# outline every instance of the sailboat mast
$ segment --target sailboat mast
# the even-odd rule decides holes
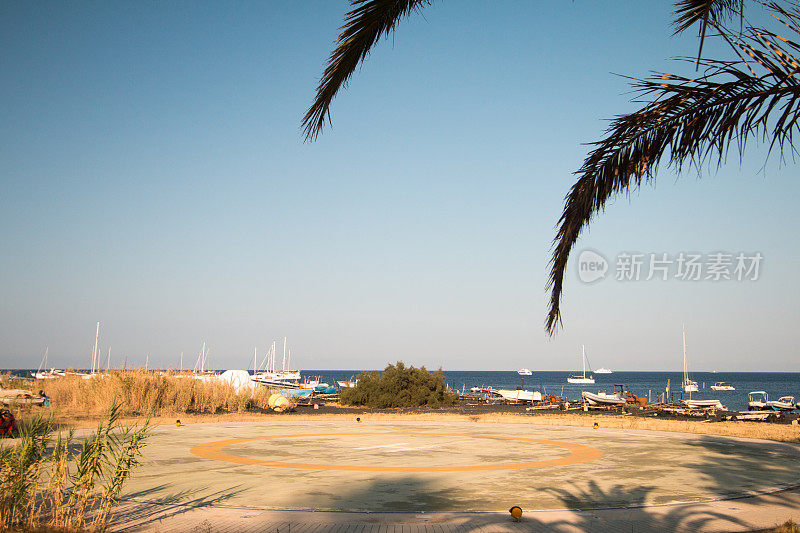
[[[685,325],[686,324],[682,323],[683,350],[683,376],[684,386],[687,382],[688,378],[687,365],[686,352],[685,329]]]
[[[287,337],[284,337],[283,348],[283,349],[282,370],[286,371],[286,353]]]
[[[109,346],[108,351],[107,362],[106,371],[109,371],[110,369],[111,350],[111,346]]]
[[[254,347],[254,376],[257,371],[257,347]]]
[[[585,345],[582,344],[582,360],[583,376],[584,380],[586,376],[586,369],[585,362],[586,364],[585,351]]]
[[[92,362],[91,373],[94,373],[97,361],[97,351],[99,339],[99,329],[100,323],[98,320],[96,327],[96,337],[92,353]]]

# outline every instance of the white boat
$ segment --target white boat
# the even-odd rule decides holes
[[[532,373],[529,369],[525,368],[521,368],[523,369],[520,369],[516,372],[520,375],[532,375]]]
[[[265,355],[262,367],[259,371],[255,372],[251,379],[256,382],[264,385],[285,388],[300,388],[301,375],[299,370],[289,370],[291,359],[291,351],[287,360],[287,349],[286,344],[287,340],[284,336],[284,343],[282,365],[281,369],[276,369],[276,342],[274,341]]]
[[[696,409],[724,409],[723,405],[720,401],[715,399],[703,400],[684,399],[680,401],[688,407]]]
[[[348,380],[344,381],[336,381],[337,385],[341,388],[354,388],[358,383],[358,379],[353,376]]]
[[[492,390],[491,392],[500,396],[509,401],[541,401],[542,397],[540,391],[529,391],[520,389],[512,390],[496,389],[498,390]]]
[[[594,376],[587,377],[586,372],[586,364],[585,347],[586,346],[582,345],[582,364],[583,370],[582,375],[572,374],[567,378],[567,382],[573,384],[595,384]]]
[[[47,369],[48,360],[49,346],[46,348],[44,356],[36,372],[31,372],[31,376],[35,379],[40,380],[56,379],[55,378],[63,377],[65,374],[63,371],[57,370],[54,368]]]
[[[586,391],[582,391],[581,395],[584,400],[591,405],[623,405],[626,403],[626,399],[617,394],[608,394],[602,391],[595,394]]]
[[[753,391],[748,394],[749,400],[748,405],[748,409],[752,411],[761,411],[767,409],[768,395],[766,391]]]
[[[594,371],[595,374],[611,374],[614,373],[610,370],[603,367]]]
[[[699,388],[697,382],[691,380],[689,377],[686,354],[685,326],[682,323],[683,333],[683,378],[682,387],[684,392],[698,392]]]
[[[797,408],[797,404],[794,396],[785,396],[778,399],[779,400],[767,401],[766,404],[767,409],[770,409],[780,411],[791,411]]]
[[[717,382],[709,388],[713,389],[711,390],[720,391],[734,391],[735,389],[733,386],[728,383],[724,382]]]

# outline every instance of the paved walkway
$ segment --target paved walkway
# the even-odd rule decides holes
[[[689,434],[508,424],[341,421],[216,424],[158,428],[146,450],[146,461],[126,488],[123,503],[113,525],[113,530],[218,532],[229,531],[267,531],[305,533],[400,533],[446,531],[745,531],[769,527],[793,518],[800,521],[800,447],[790,444]],[[527,509],[523,521],[515,524],[504,510],[515,504]]]
[[[520,523],[512,522],[508,513],[477,513],[383,514],[289,511],[264,511],[243,509],[126,502],[121,505],[111,526],[111,531],[198,533],[268,532],[283,533],[403,533],[496,532],[642,532],[646,531],[713,532],[755,531],[783,523],[790,519],[800,521],[800,490],[792,490],[768,495],[705,503],[588,511],[537,511],[525,513]]]

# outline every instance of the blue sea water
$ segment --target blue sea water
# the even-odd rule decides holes
[[[454,389],[469,389],[475,386],[490,386],[494,388],[514,389],[520,385],[529,390],[535,390],[566,397],[569,401],[579,400],[582,390],[593,392],[603,391],[612,392],[615,384],[626,384],[633,393],[639,396],[650,397],[652,401],[658,401],[665,390],[669,378],[673,399],[681,398],[680,388],[682,372],[643,372],[621,371],[610,374],[595,374],[595,385],[573,385],[566,382],[569,371],[550,371],[534,372],[532,376],[520,376],[514,371],[444,371],[446,382]],[[800,373],[772,372],[693,372],[690,377],[699,384],[700,391],[691,396],[696,399],[718,399],[730,410],[747,410],[748,392],[761,390],[766,391],[771,399],[791,394],[800,400]],[[300,373],[305,377],[321,375],[325,382],[332,384],[339,380],[346,380],[360,372],[359,370],[305,370]],[[728,382],[735,387],[736,391],[713,391],[709,387],[718,381]],[[29,376],[29,370],[12,370],[13,375]]]

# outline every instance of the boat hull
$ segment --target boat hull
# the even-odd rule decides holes
[[[620,397],[616,395],[611,395],[602,393],[594,394],[586,391],[582,391],[581,395],[584,400],[590,404],[595,405],[623,405],[627,403],[626,399]]]
[[[516,390],[504,390],[500,389],[491,391],[510,401],[541,401],[542,397],[540,392],[536,391]]]

